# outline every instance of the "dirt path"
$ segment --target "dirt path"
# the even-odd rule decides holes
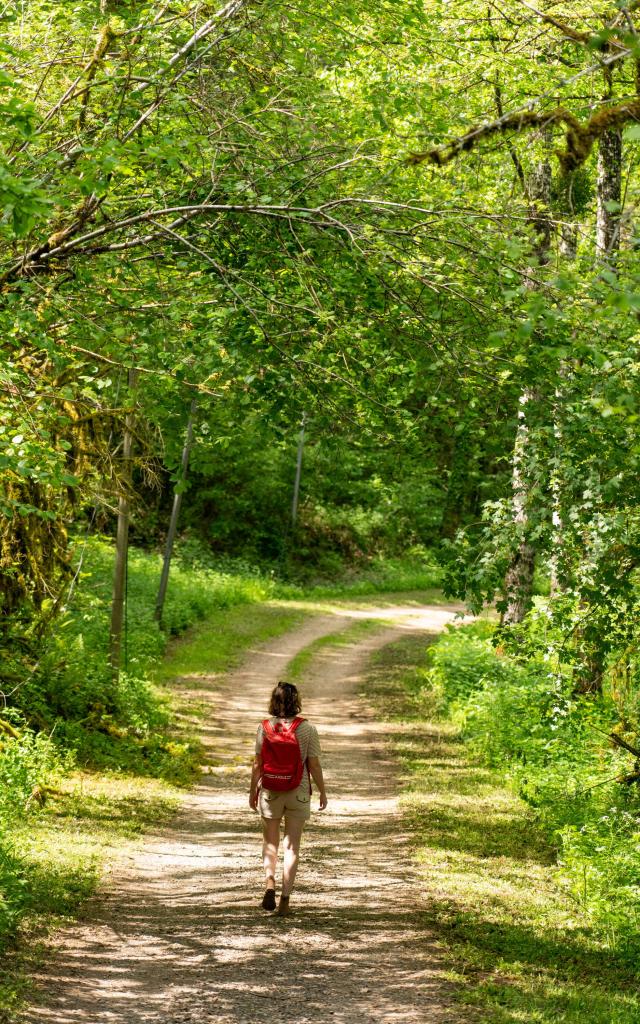
[[[87,908],[83,920],[58,935],[58,950],[39,978],[38,1003],[21,1018],[27,1024],[208,1024],[257,1024],[285,1019],[300,1024],[367,1024],[419,1024],[462,1019],[449,1003],[436,949],[420,922],[420,897],[399,823],[394,772],[375,723],[356,694],[361,673],[372,653],[407,629],[437,632],[454,615],[448,608],[410,608],[370,610],[365,615],[395,622],[356,645],[320,649],[301,685],[305,712],[320,728],[330,799],[326,813],[315,813],[306,835],[291,918],[277,919],[258,908],[262,889],[258,818],[247,808],[248,760],[269,687],[284,674],[289,661],[317,638],[349,625],[362,612],[324,615],[257,651],[223,685],[198,679],[198,690],[211,700],[212,710],[204,738],[215,759],[228,763],[204,776],[169,826],[118,866],[109,882]]]

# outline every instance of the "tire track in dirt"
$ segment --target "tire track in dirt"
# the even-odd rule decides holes
[[[307,1024],[393,1024],[456,1023],[463,1019],[453,1007],[435,943],[421,925],[419,889],[398,810],[395,772],[377,723],[357,695],[363,672],[372,653],[410,629],[437,633],[456,611],[441,607],[372,609],[319,616],[255,651],[223,682],[206,676],[177,682],[181,689],[194,689],[212,705],[203,736],[210,756],[226,764],[203,775],[170,824],[117,864],[112,875],[86,907],[82,920],[57,934],[57,949],[38,976],[37,1001],[20,1019],[26,1024],[257,1024],[282,1019]],[[355,617],[394,620],[374,635],[345,646],[320,649],[300,685],[306,715],[319,726],[330,801],[327,812],[315,812],[306,832],[291,918],[277,919],[259,909],[262,886],[258,817],[247,807],[248,769],[255,733],[271,686],[286,673],[287,662],[316,639],[349,626]]]

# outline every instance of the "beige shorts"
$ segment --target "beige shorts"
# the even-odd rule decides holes
[[[279,819],[284,816],[299,818],[306,820],[310,818],[311,811],[309,787],[306,781],[295,790],[280,792],[261,789],[259,799],[259,810],[262,817],[269,819]]]

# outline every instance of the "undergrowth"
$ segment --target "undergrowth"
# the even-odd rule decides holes
[[[321,578],[311,576],[303,585],[292,582],[278,581],[275,585],[275,596],[285,599],[305,598],[309,600],[401,592],[424,591],[439,587],[442,579],[442,570],[429,553],[425,551],[398,557],[373,558],[364,566],[342,572],[339,578]]]
[[[196,562],[188,566],[174,561],[161,628],[153,614],[162,558],[131,548],[129,554],[125,631],[123,639],[123,670],[115,681],[109,663],[109,629],[113,568],[113,545],[94,536],[85,541],[78,554],[79,584],[66,610],[58,618],[35,670],[15,690],[11,702],[22,712],[31,726],[40,732],[54,732],[55,742],[73,753],[79,765],[145,774],[180,782],[190,778],[195,750],[189,743],[167,734],[172,714],[166,696],[150,681],[150,669],[163,656],[168,639],[218,610],[265,600],[274,590],[269,580],[247,572],[235,575],[215,570]]]
[[[233,575],[196,564],[173,566],[162,630],[152,616],[161,559],[132,549],[129,558],[126,669],[115,683],[108,664],[108,633],[114,550],[108,542],[92,537],[83,552],[79,584],[66,612],[60,617],[32,671],[10,695],[12,703],[0,714],[0,949],[7,951],[15,935],[29,935],[44,923],[49,925],[73,912],[94,887],[105,855],[117,844],[162,821],[175,805],[180,787],[190,782],[201,762],[200,743],[193,738],[199,725],[197,710],[172,693],[171,680],[196,665],[196,671],[222,674],[238,661],[246,647],[287,630],[303,616],[303,610],[262,604],[272,593],[272,583],[258,574]],[[18,969],[0,987],[0,1018],[18,997]],[[169,658],[159,664],[169,640],[191,627],[191,632],[175,642]]]
[[[572,673],[543,656],[514,657],[494,646],[484,623],[447,631],[431,650],[431,669],[427,677],[441,708],[459,725],[462,736],[479,763],[500,769],[505,780],[534,809],[537,823],[558,857],[557,879],[565,886],[613,951],[637,963],[640,950],[640,802],[637,787],[617,781],[633,770],[633,756],[609,742],[608,735],[620,728],[620,709],[608,684],[601,693],[584,695],[574,692]]]
[[[579,824],[587,796],[573,804],[571,794],[588,771],[575,769],[573,781],[566,781],[581,744],[577,737],[564,765],[541,769],[546,752],[540,729],[533,728],[526,758],[509,725],[514,712],[514,731],[526,721],[544,723],[555,707],[537,702],[533,675],[528,703],[520,698],[522,678],[487,642],[487,623],[446,633],[426,661],[424,639],[409,637],[379,653],[372,666],[365,694],[387,721],[402,771],[404,812],[427,895],[425,921],[443,940],[460,1001],[482,1010],[490,1024],[583,1024],[636,1024],[640,1016],[636,958],[618,930],[606,926],[587,891],[586,900],[575,883],[585,864],[573,875],[561,822],[571,815],[571,826],[593,843],[581,856],[592,856],[596,839]],[[608,883],[616,885],[620,835],[611,828],[611,841],[603,843],[604,829],[596,824],[601,870],[609,859]],[[506,738],[499,754],[500,738],[486,736],[480,724],[478,692],[485,685],[495,696],[497,717],[491,717],[492,728]],[[601,808],[609,799],[595,789],[591,799]],[[594,745],[584,755],[595,772]],[[548,779],[548,789],[531,788],[534,780]],[[573,735],[571,725],[566,725],[565,741]],[[592,822],[600,823],[600,812],[594,810]],[[523,799],[535,789],[537,800]]]

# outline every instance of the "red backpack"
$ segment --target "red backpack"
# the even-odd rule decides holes
[[[263,768],[261,784],[263,788],[274,791],[288,791],[298,788],[302,779],[304,767],[296,731],[304,719],[297,716],[290,724],[278,722],[274,726],[269,719],[263,720],[262,757]]]

